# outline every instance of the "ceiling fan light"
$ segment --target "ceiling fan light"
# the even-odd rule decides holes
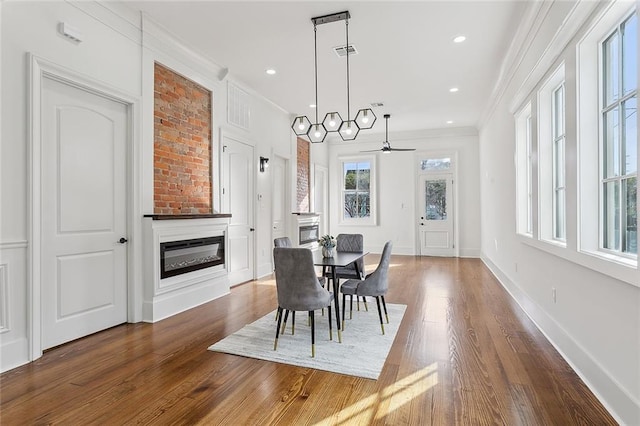
[[[294,119],[291,127],[296,135],[301,136],[307,135],[311,127],[311,123],[309,119],[305,116],[299,116]]]
[[[372,128],[377,118],[375,114],[371,108],[367,108],[359,110],[355,118],[356,123],[361,130],[370,129]]]

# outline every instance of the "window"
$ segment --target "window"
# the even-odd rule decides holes
[[[527,104],[516,116],[516,157],[517,165],[516,169],[517,181],[516,187],[517,197],[517,232],[530,237],[533,235],[533,145],[531,104]]]
[[[638,40],[637,15],[633,14],[616,27],[602,44],[601,51],[602,58],[601,79],[602,94],[600,119],[601,131],[600,179],[601,221],[601,247],[606,250],[624,254],[637,254],[637,86],[637,46]]]
[[[360,157],[358,158],[341,158],[342,182],[341,200],[342,206],[342,212],[341,221],[346,222],[369,224],[375,224],[374,157]]]
[[[451,158],[447,157],[442,158],[434,158],[423,160],[422,159],[420,163],[420,167],[422,171],[430,171],[449,170],[451,167]]]
[[[538,198],[539,238],[543,241],[566,247],[566,229],[567,225],[566,210],[565,165],[565,66],[563,62],[547,79],[540,88],[537,95],[538,151]]]
[[[552,208],[553,216],[553,238],[559,240],[564,241],[566,237],[566,227],[565,223],[566,219],[565,208],[565,166],[564,162],[565,144],[565,136],[564,85],[564,81],[553,93],[552,102],[553,117],[552,121],[553,133],[553,152],[553,204]]]

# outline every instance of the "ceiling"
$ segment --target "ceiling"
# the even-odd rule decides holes
[[[314,116],[315,110],[308,106],[314,103],[314,33],[311,18],[346,10],[350,11],[349,40],[359,53],[350,57],[351,115],[377,101],[385,105],[373,108],[378,118],[372,132],[384,132],[383,114],[391,113],[390,132],[396,131],[476,126],[493,88],[506,50],[526,7],[526,1],[498,1],[287,1],[283,2],[261,1],[127,1],[126,5],[135,10],[140,10],[187,45],[222,67],[227,67],[230,75],[290,113]],[[346,80],[346,61],[335,54],[331,48],[345,44],[345,22],[341,21],[317,26],[319,110],[320,121],[328,111],[339,111],[343,118],[347,117]],[[459,34],[468,37],[463,43],[454,43],[453,38]],[[276,69],[276,75],[266,75],[268,68]],[[448,91],[453,87],[460,89],[455,94]]]

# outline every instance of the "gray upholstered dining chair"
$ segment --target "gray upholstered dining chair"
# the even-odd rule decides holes
[[[384,296],[388,290],[388,271],[392,246],[392,242],[388,241],[384,246],[380,261],[375,271],[367,275],[364,280],[355,279],[351,279],[342,284],[341,291],[343,295],[342,302],[342,328],[344,331],[344,319],[345,312],[346,296],[350,295],[350,309],[352,309],[353,299],[353,295],[360,296],[371,296],[376,298],[382,333],[385,334],[384,325],[380,303],[381,301],[384,308],[387,324],[389,320]]]
[[[336,250],[339,252],[360,252],[364,251],[363,234],[339,234],[336,238]],[[360,258],[356,262],[344,267],[336,267],[336,275],[338,280],[343,279],[363,279],[365,274],[364,263],[364,258]],[[366,310],[368,310],[365,296],[363,300]],[[357,309],[360,310],[359,300],[359,296],[357,299]],[[356,272],[356,263],[358,268]]]
[[[275,247],[274,254],[276,283],[278,304],[276,336],[273,349],[276,350],[281,326],[283,331],[286,325],[286,319],[290,310],[292,314],[292,322],[295,321],[295,311],[308,311],[311,328],[312,357],[315,357],[315,330],[314,311],[326,307],[328,311],[329,327],[329,336],[332,341],[331,310],[331,302],[333,298],[330,292],[323,288],[316,275],[312,253],[309,249],[301,248],[291,248]],[[281,324],[284,310],[285,323]],[[292,323],[292,334],[294,332]]]
[[[291,241],[289,237],[280,237],[274,239],[274,247],[287,247],[289,248],[293,247]]]

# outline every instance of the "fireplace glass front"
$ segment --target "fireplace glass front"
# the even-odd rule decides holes
[[[314,224],[316,225],[302,226],[299,227],[299,244],[302,245],[318,241],[319,235],[319,224]]]
[[[224,265],[224,236],[210,237],[161,243],[160,248],[161,277],[162,279],[218,265]]]

